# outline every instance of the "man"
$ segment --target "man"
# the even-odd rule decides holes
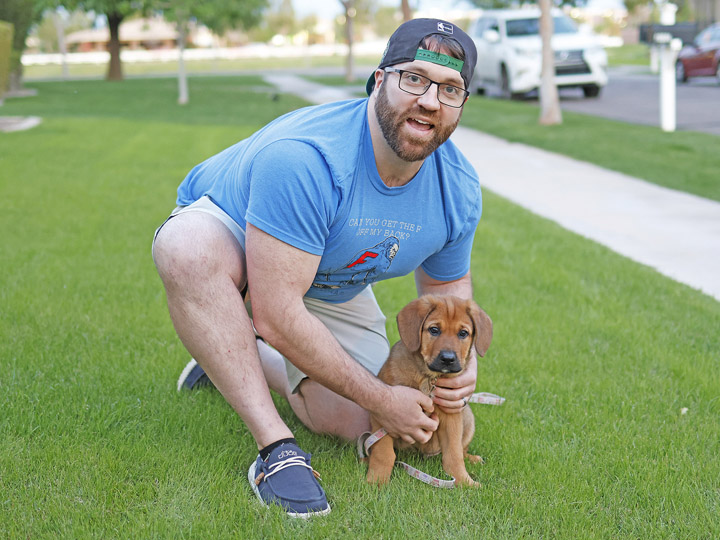
[[[323,491],[313,474],[309,455],[302,452],[275,408],[268,388],[285,397],[301,421],[312,431],[353,439],[369,428],[369,411],[377,416],[390,433],[409,441],[426,442],[437,427],[434,405],[448,412],[460,412],[475,389],[477,368],[475,360],[465,376],[440,380],[432,398],[408,387],[389,387],[375,377],[389,352],[384,319],[370,285],[374,282],[414,271],[418,292],[471,297],[470,252],[482,205],[476,172],[448,139],[459,121],[476,60],[474,43],[462,30],[442,20],[417,19],[402,24],[391,37],[383,59],[367,85],[369,98],[301,109],[277,119],[257,133],[195,167],[179,187],[176,211],[156,233],[152,254],[166,290],[170,315],[180,339],[193,357],[178,383],[189,388],[207,375],[251,431],[260,451],[248,474],[251,486],[262,503],[283,505],[289,515],[302,517],[331,511]],[[247,287],[251,301],[251,316],[246,308],[242,291]],[[273,348],[256,338],[256,330]]]

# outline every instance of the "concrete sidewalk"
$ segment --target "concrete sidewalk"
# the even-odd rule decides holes
[[[633,260],[652,267],[668,277],[702,291],[720,301],[720,203],[685,193],[665,188],[590,164],[520,144],[513,143],[470,129],[459,127],[451,138],[477,170],[482,186],[541,216],[551,219],[567,229],[591,239]],[[273,74],[264,78],[281,92],[297,94],[313,104],[355,97],[340,89],[323,86],[292,75]]]

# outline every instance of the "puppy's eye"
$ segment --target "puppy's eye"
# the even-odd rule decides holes
[[[428,328],[428,332],[433,336],[437,336],[440,335],[441,332],[439,328],[435,326]]]
[[[463,329],[464,330],[460,330],[457,335],[460,339],[464,339],[469,336],[469,332],[468,331]]]

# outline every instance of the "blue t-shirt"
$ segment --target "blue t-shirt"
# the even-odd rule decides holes
[[[196,166],[178,188],[177,205],[185,206],[206,194],[245,230],[247,222],[280,240],[304,251],[321,256],[318,272],[306,295],[333,303],[350,300],[370,283],[410,273],[420,266],[432,278],[442,281],[456,280],[469,272],[472,243],[481,212],[481,195],[479,181],[473,168],[451,141],[447,141],[426,159],[417,175],[403,187],[387,187],[377,172],[367,117],[367,98],[301,109],[278,118],[253,135]]]

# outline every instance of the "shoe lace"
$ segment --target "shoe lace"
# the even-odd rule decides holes
[[[298,466],[302,466],[310,470],[317,479],[321,478],[319,473],[316,471],[306,462],[304,457],[300,456],[294,456],[270,465],[268,473],[262,472],[259,474],[255,480],[256,485],[259,485],[261,481],[266,480],[271,476],[289,467]]]

